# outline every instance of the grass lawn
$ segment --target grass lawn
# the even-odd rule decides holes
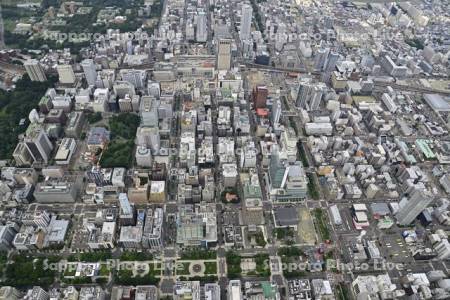
[[[325,211],[319,208],[315,208],[313,212],[315,219],[317,228],[323,240],[330,240],[330,238],[331,238],[329,229],[327,225],[327,218],[326,213]]]
[[[100,265],[99,276],[109,276],[110,272],[110,271],[107,264],[102,264]]]
[[[217,274],[217,262],[215,261],[213,262],[205,262],[205,274]]]
[[[74,276],[76,272],[76,265],[72,264],[67,264],[66,267],[66,269],[64,273],[64,277]]]
[[[189,270],[190,262],[177,262],[176,267],[176,274],[179,275],[188,275],[190,274]]]

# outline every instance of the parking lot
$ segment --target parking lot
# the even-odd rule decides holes
[[[411,262],[415,260],[411,256],[410,252],[407,245],[404,240],[400,235],[394,234],[390,235],[385,235],[380,238],[380,245],[381,245],[380,249],[384,255],[387,259],[391,259],[396,262]]]

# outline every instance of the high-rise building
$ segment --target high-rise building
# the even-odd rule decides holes
[[[157,102],[154,97],[148,96],[142,96],[140,104],[140,108],[139,111],[141,118],[141,126],[148,127],[158,127],[158,115]]]
[[[26,132],[26,136],[24,140],[24,143],[34,161],[44,162],[47,163],[50,157],[50,154],[53,148],[53,146],[46,133],[39,125],[31,124]]]
[[[28,290],[26,295],[24,299],[42,300],[46,300],[50,299],[49,294],[43,289],[39,286],[34,286],[33,289]]]
[[[208,283],[204,285],[204,290],[205,300],[213,300],[220,299],[220,286],[216,283]]]
[[[96,68],[94,61],[91,59],[86,59],[81,62],[81,63],[87,83],[91,86],[91,85],[95,85],[97,79],[97,75]]]
[[[241,281],[239,280],[231,280],[229,281],[228,290],[228,300],[239,300],[243,299],[243,296],[241,288]]]
[[[182,300],[184,299],[199,300],[201,299],[200,292],[201,292],[200,283],[199,281],[177,281],[174,286],[173,297],[174,300]]]
[[[196,38],[197,42],[206,42],[207,40],[207,19],[206,14],[204,11],[200,11],[198,14],[197,19],[196,34]]]
[[[131,83],[127,81],[116,81],[113,86],[113,89],[117,97],[122,98],[126,97],[124,96],[126,95],[133,96],[136,94],[135,90],[135,86]]]
[[[253,91],[253,100],[255,108],[265,108],[266,106],[267,98],[268,94],[268,90],[266,86],[257,86]]]
[[[438,255],[438,258],[441,260],[448,259],[450,256],[450,244],[448,240],[446,239],[444,239],[437,243],[437,244],[434,248]]]
[[[250,39],[251,37],[251,33],[252,17],[253,11],[252,7],[248,4],[244,4],[242,7],[241,14],[240,35],[240,39],[243,40]]]
[[[160,249],[162,246],[163,237],[162,233],[163,225],[163,208],[156,208],[153,212],[152,209],[148,209],[144,227],[143,232],[143,236],[142,243],[144,248]]]
[[[151,149],[146,147],[147,146],[137,146],[136,149],[135,157],[137,166],[141,167],[145,167],[150,168],[152,165],[152,154]]]
[[[131,206],[128,197],[126,193],[120,193],[119,196],[120,212],[119,217],[119,221],[122,226],[125,225],[135,225],[135,211],[134,206]]]
[[[326,63],[324,67],[324,69],[326,72],[330,72],[334,71],[335,68],[339,58],[339,53],[335,52],[330,52],[327,58]]]
[[[229,39],[221,39],[218,41],[217,60],[217,69],[220,70],[229,70],[231,67],[231,40]]]
[[[280,157],[280,149],[275,145],[272,149],[269,168],[269,177],[271,189],[277,189],[282,187],[287,178],[288,171],[286,160]]]
[[[317,84],[305,82],[300,83],[296,101],[296,106],[310,111],[319,109],[326,87],[324,84]]]
[[[328,48],[324,49],[318,49],[315,55],[314,64],[314,70],[317,71],[323,71],[324,67],[325,68],[328,57],[330,50],[331,49]]]
[[[152,96],[158,99],[160,98],[161,94],[161,89],[160,82],[154,81],[149,80],[147,84],[147,92],[149,96]]]
[[[59,77],[59,79],[60,83],[65,84],[73,84],[76,82],[76,78],[72,67],[71,65],[59,65],[57,66],[57,70]]]
[[[15,227],[6,225],[4,226],[0,226],[0,250],[3,251],[9,251],[12,247],[12,243],[17,232],[14,228]]]
[[[279,98],[277,98],[274,102],[272,108],[271,120],[272,124],[273,127],[277,127],[279,123],[281,115],[282,109],[281,102]]]
[[[137,138],[137,145],[147,147],[145,148],[150,148],[151,150],[155,152],[159,151],[161,143],[160,139],[161,139],[160,135],[159,128],[155,127],[139,127],[136,134]]]
[[[27,73],[32,81],[38,81],[42,82],[47,80],[43,67],[41,65],[38,60],[34,59],[30,59],[24,63],[24,66],[27,72]]]
[[[416,188],[413,188],[410,194],[406,197],[401,200],[399,204],[399,209],[396,215],[397,220],[400,225],[408,225],[412,223],[415,219],[433,200],[433,195],[428,190],[424,190]]]
[[[13,156],[15,160],[16,164],[16,166],[30,166],[33,164],[34,160],[25,144],[23,142],[19,142],[16,147],[13,153]]]
[[[20,291],[13,287],[9,286],[4,286],[0,288],[0,300],[17,300],[22,298],[22,295]]]
[[[120,71],[120,75],[123,81],[131,83],[134,87],[139,89],[144,88],[146,80],[147,80],[147,74],[145,70],[124,69]]]

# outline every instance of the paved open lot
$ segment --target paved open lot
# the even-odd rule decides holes
[[[314,226],[311,215],[308,208],[304,207],[300,207],[299,210],[299,220],[298,231],[299,243],[302,244],[309,245],[313,245],[317,242],[316,234]]]

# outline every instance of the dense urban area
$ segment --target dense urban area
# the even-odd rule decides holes
[[[163,300],[325,300],[450,299],[450,2],[446,0],[388,1],[294,0],[0,0],[0,300]]]

